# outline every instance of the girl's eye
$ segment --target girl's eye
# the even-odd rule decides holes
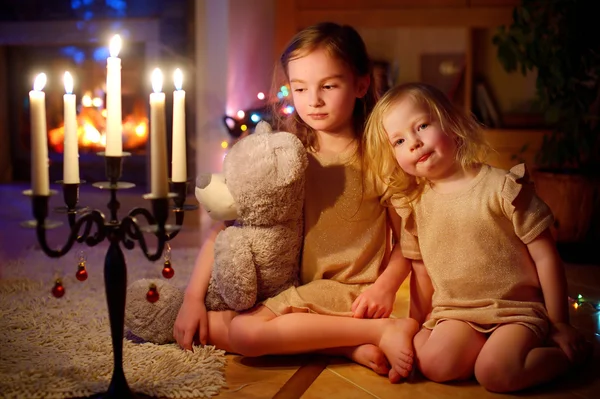
[[[426,129],[429,125],[425,123],[421,124],[420,124],[417,130],[420,131]]]
[[[305,90],[304,88],[295,88],[294,91],[297,92],[301,92]]]
[[[324,85],[323,88],[327,90],[332,89],[336,87],[335,85]]]
[[[404,143],[405,139],[401,138],[401,139],[396,140],[394,144],[395,146],[399,146]]]

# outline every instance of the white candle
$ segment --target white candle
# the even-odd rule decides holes
[[[45,93],[42,91],[46,83],[46,74],[42,73],[35,78],[33,90],[29,92],[31,127],[31,156],[32,162],[31,171],[32,191],[34,195],[49,195],[48,153],[46,121],[45,98]]]
[[[162,91],[163,80],[163,76],[160,69],[156,68],[152,74],[152,84],[154,92],[150,94],[150,103],[151,119],[150,123],[151,149],[151,193],[156,197],[162,198],[167,197],[168,191],[167,166],[166,135],[165,104],[165,95]]]
[[[183,77],[180,69],[176,69],[174,75],[174,82],[176,89],[173,94],[173,118],[172,165],[172,182],[183,182],[187,181],[186,168],[187,161],[186,158],[185,115],[185,92],[182,88]]]
[[[106,107],[107,114],[106,119],[106,145],[105,156],[122,156],[122,121],[121,98],[121,60],[117,57],[121,47],[121,39],[119,35],[115,35],[112,39],[109,46],[110,55],[107,59]]]
[[[63,172],[63,183],[68,184],[73,184],[80,183],[78,156],[78,143],[77,132],[76,109],[76,95],[72,94],[73,88],[73,78],[69,72],[65,72],[64,76],[65,94],[63,97],[64,103],[64,149]]]

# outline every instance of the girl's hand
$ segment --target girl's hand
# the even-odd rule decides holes
[[[550,338],[556,345],[560,347],[572,363],[579,363],[586,359],[586,357],[590,354],[591,346],[589,342],[585,340],[584,336],[576,329],[568,323],[555,323],[552,327]]]
[[[183,350],[193,350],[192,345],[197,332],[201,344],[206,346],[208,333],[207,312],[204,302],[195,298],[186,297],[179,311],[174,325],[173,334],[176,341]]]
[[[353,317],[356,318],[384,318],[389,317],[392,311],[395,300],[395,292],[391,292],[379,289],[374,284],[360,294],[353,303],[352,307]]]

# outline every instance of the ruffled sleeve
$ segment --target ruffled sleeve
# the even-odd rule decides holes
[[[422,256],[420,251],[418,239],[417,228],[413,207],[406,197],[392,196],[391,202],[401,219],[401,233],[400,242],[402,253],[406,258],[416,260],[421,260]]]
[[[527,245],[553,224],[554,220],[551,210],[544,201],[537,196],[534,185],[524,164],[520,164],[515,166],[506,174],[501,192],[504,212],[507,218],[512,221],[516,235]]]

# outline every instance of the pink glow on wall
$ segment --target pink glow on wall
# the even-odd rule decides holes
[[[273,49],[274,21],[274,10],[273,0],[254,0],[252,1],[240,1],[230,2],[229,15],[228,65],[227,84],[227,94],[226,113],[232,117],[241,109],[246,109],[254,107],[261,101],[256,98],[258,92],[269,93],[273,68],[274,64]]]

